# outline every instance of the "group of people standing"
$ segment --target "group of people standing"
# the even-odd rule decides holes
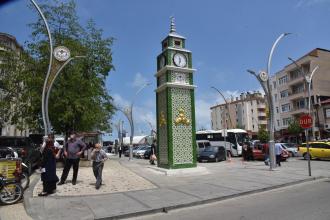
[[[53,135],[49,135],[46,139],[41,149],[42,153],[42,160],[40,165],[41,169],[41,179],[43,183],[43,191],[37,195],[42,196],[46,196],[55,192],[56,188],[56,184],[58,181],[58,185],[64,185],[72,166],[73,170],[72,185],[76,185],[77,181],[79,166],[80,159],[82,155],[86,148],[86,144],[78,138],[74,132],[70,134],[70,137],[62,149],[61,148],[57,154],[55,148],[56,142]],[[93,150],[92,149],[91,157],[93,161],[93,172],[96,179],[96,189],[99,189],[102,183],[102,172],[104,163],[107,159],[107,156],[105,152],[101,147],[101,144],[96,144]],[[61,155],[65,156],[64,157],[64,166],[60,180],[56,174],[56,161]]]

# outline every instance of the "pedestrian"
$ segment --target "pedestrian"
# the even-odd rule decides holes
[[[248,157],[247,152],[247,146],[246,142],[244,142],[242,148],[242,158],[245,162],[246,161]]]
[[[250,142],[246,142],[247,150],[246,148],[247,157],[247,161],[253,161],[253,152]]]
[[[91,157],[93,161],[93,172],[96,179],[96,186],[95,184],[96,189],[99,189],[102,184],[102,173],[104,165],[104,162],[108,159],[106,153],[102,148],[101,150],[101,144],[99,143],[98,142],[95,146],[95,147],[91,154]]]
[[[73,167],[73,172],[72,185],[76,185],[77,178],[78,174],[79,164],[80,158],[86,147],[85,143],[76,137],[76,133],[72,132],[74,133],[71,133],[70,138],[66,144],[65,143],[64,151],[64,155],[66,159],[65,163],[60,182],[57,184],[60,185],[64,184],[68,176],[71,167]]]
[[[43,185],[43,191],[37,195],[40,196],[46,196],[55,192],[56,188],[56,184],[59,180],[59,179],[56,174],[56,162],[55,155],[54,140],[52,139],[48,139],[42,152],[41,171],[41,178]]]
[[[153,142],[151,146],[151,148],[150,161],[149,161],[151,165],[155,165],[155,160],[157,160],[156,153],[156,140],[153,140]]]
[[[264,162],[267,167],[269,164],[269,148],[268,144],[263,144],[262,152],[264,155]]]
[[[118,150],[119,156],[119,158],[121,158],[123,150],[123,147],[122,142],[119,146]]]
[[[281,155],[283,150],[281,144],[279,143],[275,143],[275,151],[276,159],[276,163],[280,168],[281,164]]]

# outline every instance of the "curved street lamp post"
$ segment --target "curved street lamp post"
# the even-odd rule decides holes
[[[276,40],[273,44],[270,52],[268,58],[267,69],[265,73],[261,71],[258,76],[255,71],[251,70],[246,71],[255,76],[261,85],[267,97],[267,99],[269,110],[269,142],[269,152],[270,166],[270,170],[274,170],[276,166],[275,151],[275,147],[274,134],[275,130],[274,121],[274,107],[271,88],[270,83],[270,78],[271,72],[270,74],[271,63],[274,51],[280,40],[291,33],[282,33]]]
[[[133,146],[134,128],[133,112],[133,108],[135,100],[138,94],[146,87],[150,85],[150,83],[146,83],[136,92],[134,97],[133,98],[131,103],[127,108],[123,109],[119,107],[116,107],[116,109],[120,111],[125,115],[129,122],[131,130],[130,134],[130,138],[129,155],[129,160],[132,160],[133,158]]]
[[[308,86],[308,114],[312,117],[313,121],[313,125],[314,123],[314,114],[315,113],[311,114],[311,85],[313,77],[315,73],[319,68],[319,66],[316,66],[312,71],[310,74],[305,74],[305,72],[303,70],[302,66],[299,66],[297,62],[293,59],[289,57],[287,58],[294,63],[298,69],[298,70],[300,73],[300,74],[305,76],[305,80]],[[309,130],[311,129],[305,129],[306,143],[307,152],[308,156],[308,170],[309,176],[311,176],[311,172],[310,153],[310,149],[309,140],[310,142],[309,134]],[[315,140],[314,128],[314,124],[312,127],[312,132],[313,140]]]

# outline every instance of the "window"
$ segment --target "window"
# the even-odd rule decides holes
[[[277,120],[277,126],[280,126],[280,120]]]
[[[304,89],[304,84],[303,83],[298,85],[292,86],[292,93],[294,94],[304,92],[305,88]]]
[[[273,81],[273,88],[276,89],[276,81]]]
[[[301,109],[305,108],[305,100],[303,99],[299,100],[296,102],[296,105],[297,109]]]
[[[280,92],[280,97],[283,98],[288,97],[289,93],[288,90],[285,90]]]
[[[283,125],[284,126],[288,126],[290,124],[291,120],[291,118],[284,118],[282,119]]]
[[[287,75],[284,76],[280,78],[279,79],[279,85],[283,85],[287,83],[288,79]]]
[[[289,112],[290,110],[290,104],[285,104],[281,106],[282,112]]]
[[[175,45],[176,46],[181,46],[181,41],[176,40],[174,41]]]
[[[279,107],[276,107],[276,113],[279,113]]]
[[[278,97],[276,93],[274,96],[275,103],[276,102]]]
[[[301,70],[299,69],[295,69],[297,70],[294,70],[290,72],[290,76],[291,80],[293,80],[302,76],[303,74]]]

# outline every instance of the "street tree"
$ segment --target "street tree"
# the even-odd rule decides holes
[[[269,140],[269,132],[268,132],[264,129],[259,129],[257,136],[258,140],[259,140],[263,143],[267,143]]]
[[[299,140],[299,136],[301,132],[302,134],[303,130],[300,126],[299,122],[296,120],[291,120],[288,126],[288,133],[293,135],[295,136],[297,140]]]
[[[95,26],[97,25],[90,19],[84,26],[80,22],[76,10],[76,3],[72,0],[63,3],[57,0],[55,1],[47,1],[40,6],[48,21],[52,34],[55,46],[63,45],[70,49],[72,56],[82,55],[87,57],[80,59],[76,59],[65,67],[55,82],[50,96],[49,105],[49,113],[50,119],[53,129],[56,133],[65,133],[71,130],[77,131],[100,130],[105,130],[109,128],[109,121],[113,112],[112,97],[108,94],[106,86],[106,79],[110,71],[115,69],[112,63],[112,52],[111,48],[114,40],[112,37],[103,37],[103,31]],[[25,45],[25,51],[27,55],[24,59],[24,71],[20,71],[19,78],[20,83],[25,86],[20,87],[20,102],[15,103],[11,117],[19,119],[27,125],[31,130],[40,132],[44,129],[43,127],[41,111],[41,98],[42,90],[49,62],[49,44],[46,29],[41,18],[28,25],[32,31],[31,39],[28,40]],[[4,106],[8,104],[0,104]]]

